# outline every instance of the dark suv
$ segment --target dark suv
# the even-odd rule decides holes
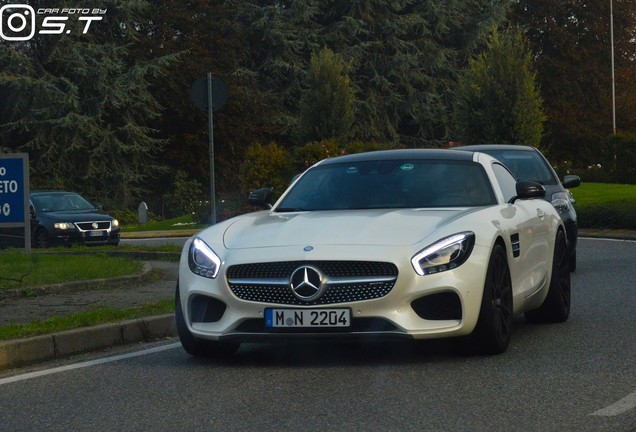
[[[30,195],[30,204],[32,236],[32,246],[40,248],[61,245],[81,244],[86,245],[118,245],[120,237],[120,230],[118,220],[106,214],[101,213],[97,207],[77,193],[65,191],[32,191]]]
[[[529,146],[496,144],[485,144],[453,148],[460,150],[478,151],[494,157],[508,167],[508,168],[518,180],[530,180],[541,183],[546,191],[545,199],[553,204],[559,213],[566,227],[568,242],[568,250],[570,254],[570,271],[576,271],[576,249],[578,232],[576,212],[574,208],[574,199],[566,188],[573,188],[579,186],[581,181],[578,176],[566,175],[562,184],[552,167],[538,149]]]

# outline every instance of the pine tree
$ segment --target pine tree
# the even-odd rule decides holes
[[[327,139],[335,139],[344,143],[352,136],[354,117],[353,107],[355,99],[348,75],[347,66],[339,56],[329,49],[324,48],[312,57],[307,78],[307,88],[303,92],[300,104],[300,131],[302,143]]]
[[[539,146],[542,138],[543,124],[545,120],[541,99],[535,81],[536,74],[532,68],[532,55],[527,46],[522,33],[517,29],[509,28],[501,33],[494,27],[485,50],[469,61],[469,66],[460,78],[458,86],[456,114],[456,123],[458,139],[466,144],[489,143],[506,143]]]

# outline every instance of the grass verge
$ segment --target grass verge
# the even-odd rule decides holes
[[[124,309],[100,308],[93,311],[83,312],[60,317],[51,318],[43,321],[35,321],[29,324],[13,324],[4,326],[0,326],[0,340],[7,340],[18,339],[53,333],[85,327],[140,318],[157,315],[168,314],[174,312],[174,300],[164,300],[155,303],[136,308]]]
[[[139,274],[143,268],[143,263],[123,257],[112,257],[102,253],[86,255],[62,254],[27,254],[23,252],[11,250],[0,251],[0,290],[39,286],[58,283],[115,277]]]
[[[593,183],[583,183],[578,187],[571,190],[576,200],[576,208],[579,227],[584,228],[636,229],[636,185]]]

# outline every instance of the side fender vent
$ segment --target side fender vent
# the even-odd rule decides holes
[[[514,234],[512,235],[511,236],[511,242],[513,257],[515,257],[515,258],[520,256],[520,245],[519,234]]]

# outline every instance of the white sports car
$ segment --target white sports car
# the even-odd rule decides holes
[[[465,336],[465,342],[481,353],[502,353],[509,345],[514,315],[522,313],[532,322],[562,322],[568,318],[570,306],[570,276],[567,257],[567,239],[563,223],[553,205],[541,199],[546,192],[538,182],[517,181],[503,164],[484,153],[418,149],[374,152],[342,156],[321,161],[300,175],[270,209],[236,217],[208,228],[187,241],[182,252],[176,294],[176,323],[184,350],[195,356],[215,356],[233,354],[241,342],[259,342],[294,339],[315,340],[319,338],[416,339]],[[268,189],[251,193],[251,201],[265,203]]]

